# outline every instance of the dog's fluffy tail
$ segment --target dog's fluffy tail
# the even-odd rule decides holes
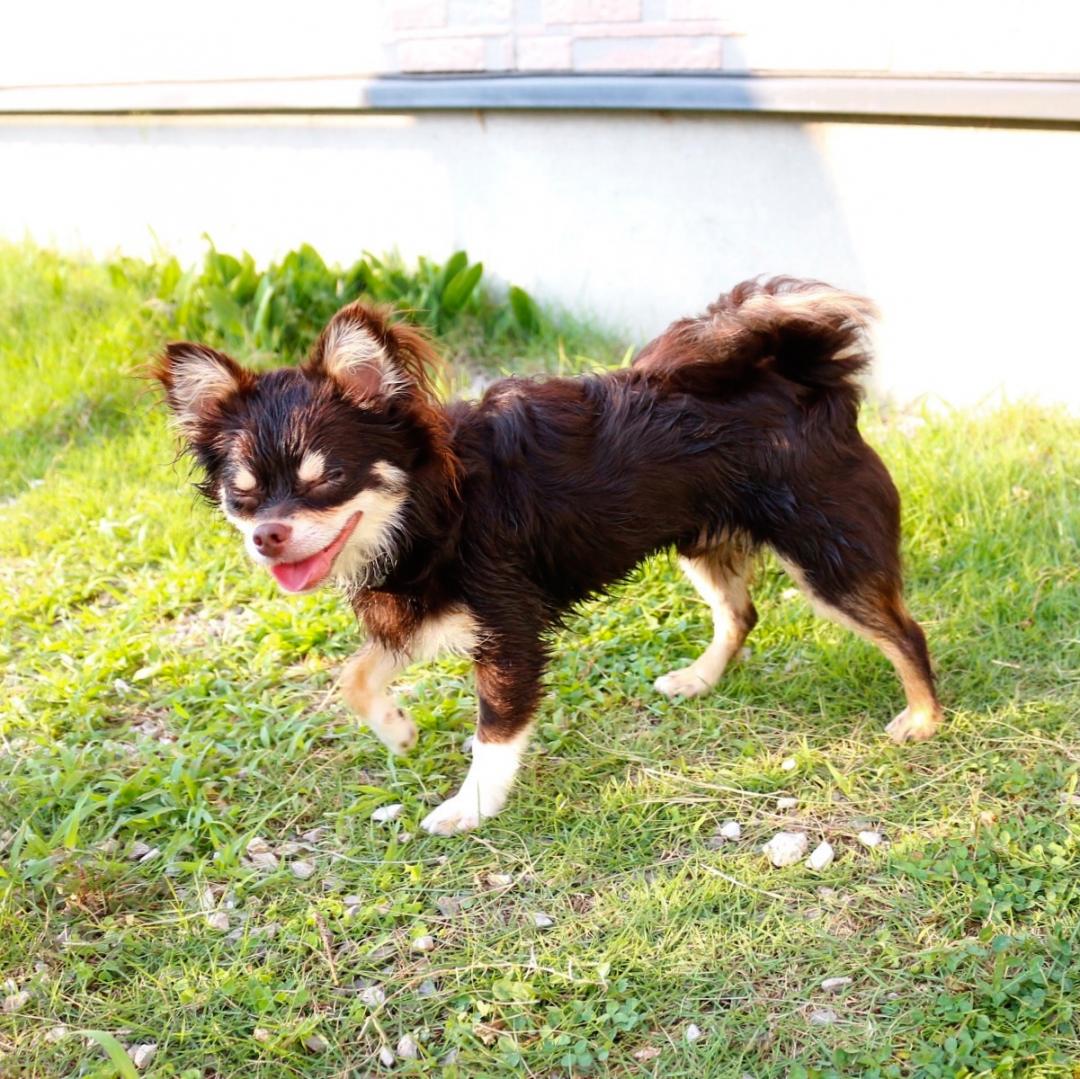
[[[867,331],[877,311],[869,300],[818,282],[779,277],[763,282],[745,281],[711,305],[703,317],[678,321],[642,350],[633,365],[670,391],[710,396],[750,387],[761,380],[777,376],[801,389],[803,399],[840,399],[857,405],[860,394],[857,376],[871,361]]]

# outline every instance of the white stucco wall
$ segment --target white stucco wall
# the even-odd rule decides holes
[[[441,256],[462,245],[498,276],[644,339],[676,316],[695,311],[735,281],[763,272],[814,276],[871,294],[884,310],[877,385],[903,401],[926,396],[961,405],[1001,392],[1080,404],[1080,347],[1071,326],[1078,292],[1080,133],[1068,130],[800,121],[776,117],[574,113],[448,113],[444,114],[232,117],[0,117],[0,236],[89,251],[149,253],[156,243],[194,260],[206,231],[223,250],[247,249],[263,260],[307,240],[332,260],[353,260],[363,249]]]

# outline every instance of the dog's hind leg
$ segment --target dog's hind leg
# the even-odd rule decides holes
[[[654,683],[656,689],[667,697],[689,697],[704,694],[713,688],[757,621],[757,613],[749,593],[748,578],[751,557],[749,552],[732,543],[690,556],[679,557],[680,565],[712,612],[714,632],[713,639],[703,653],[689,666],[661,676]]]
[[[407,664],[407,657],[382,646],[375,641],[370,641],[344,667],[340,681],[340,687],[347,703],[368,725],[384,745],[394,753],[402,754],[413,748],[417,740],[417,729],[415,723],[394,701],[387,692],[388,686]]]
[[[874,454],[864,453],[861,462],[844,477],[843,498],[835,491],[829,505],[815,507],[808,501],[803,507],[801,527],[789,529],[773,543],[784,566],[819,614],[843,625],[877,646],[893,664],[905,691],[907,706],[886,728],[895,743],[924,740],[932,736],[942,721],[942,711],[935,692],[933,673],[924,633],[908,612],[903,600],[899,547],[899,498],[889,476]]]

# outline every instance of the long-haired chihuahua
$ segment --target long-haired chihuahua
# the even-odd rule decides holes
[[[661,675],[654,687],[669,698],[702,695],[715,685],[757,620],[748,585],[755,552],[769,546],[817,610],[876,644],[897,669],[907,706],[886,728],[896,742],[929,738],[942,720],[924,635],[904,606],[899,554],[900,502],[889,473],[858,432],[859,375],[869,361],[866,328],[874,312],[868,300],[815,283],[783,278],[741,284],[698,317],[676,322],[642,350],[631,366],[595,377],[498,380],[478,402],[440,403],[431,387],[433,348],[422,332],[383,311],[355,302],[333,316],[302,366],[256,373],[203,344],[171,343],[154,368],[188,448],[202,468],[201,490],[240,532],[249,555],[291,593],[339,581],[367,632],[367,644],[346,664],[341,683],[345,699],[389,749],[400,754],[414,746],[418,728],[387,691],[405,665],[450,649],[473,659],[479,708],[471,764],[460,789],[425,818],[424,829],[445,835],[470,830],[503,809],[529,737],[549,656],[549,633],[573,606],[618,582],[646,557],[670,549],[712,612],[713,639],[689,666]]]

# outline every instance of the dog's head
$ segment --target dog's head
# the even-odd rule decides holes
[[[390,321],[386,313],[354,303],[340,311],[324,329],[303,366],[255,373],[214,349],[191,343],[170,344],[154,369],[185,442],[206,475],[198,487],[242,534],[247,552],[255,562],[268,568],[285,591],[309,592],[330,577],[369,583],[392,565],[403,541],[402,531],[416,471],[430,465],[438,413],[427,381],[432,347],[417,329]]]

